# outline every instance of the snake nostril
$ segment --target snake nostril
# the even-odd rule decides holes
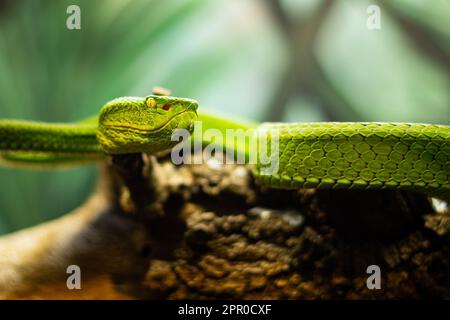
[[[167,103],[163,105],[162,108],[162,109],[167,111],[168,110],[171,108],[171,104]]]

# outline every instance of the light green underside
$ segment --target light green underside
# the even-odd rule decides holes
[[[233,146],[235,153],[244,153],[247,161],[256,154],[258,162],[253,167],[254,176],[262,183],[272,187],[289,189],[306,188],[389,189],[415,191],[444,199],[450,199],[450,126],[397,123],[320,123],[288,124],[266,123],[259,125],[249,122],[240,122],[206,114],[199,114],[202,130],[215,129],[226,137],[226,129],[238,129],[254,131],[259,138],[269,132],[268,146],[278,138],[279,148],[275,170],[267,171],[268,166],[261,162],[259,151],[241,142],[236,146],[226,140],[223,148]],[[2,163],[9,165],[30,165],[35,166],[78,163],[104,159],[105,155],[97,141],[95,119],[75,124],[52,124],[18,121],[0,120],[0,152]],[[205,139],[202,144],[211,143],[213,139]],[[263,140],[258,146],[265,145]],[[203,139],[200,135],[194,139]]]

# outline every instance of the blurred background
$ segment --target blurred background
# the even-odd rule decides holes
[[[262,121],[399,121],[450,124],[450,0],[398,0],[394,1],[330,0],[74,0],[67,1],[2,0],[0,4],[0,118],[17,118],[47,121],[74,121],[95,114],[106,101],[124,95],[147,95],[155,85],[169,87],[174,95],[198,99],[201,107],[225,115]],[[96,175],[95,165],[80,168],[36,171],[0,167],[0,235],[55,218],[73,209],[82,203],[93,189]],[[77,4],[81,10],[81,30],[67,30],[67,6]],[[370,30],[366,24],[373,12],[367,12],[369,6],[375,4],[381,8],[381,29]]]

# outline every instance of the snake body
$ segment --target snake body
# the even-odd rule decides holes
[[[415,191],[445,199],[450,199],[450,127],[437,125],[397,123],[350,123],[346,122],[340,123],[328,122],[324,123],[294,124],[262,124],[265,130],[272,129],[279,133],[279,143],[280,147],[278,171],[274,174],[260,175],[260,170],[256,169],[256,174],[261,181],[273,187],[290,188],[308,187],[321,188],[368,189],[399,189]]]
[[[415,191],[446,200],[450,199],[450,127],[443,125],[399,123],[328,122],[318,123],[246,123],[200,113],[200,119],[204,129],[213,128],[223,133],[228,129],[238,129],[251,130],[257,137],[261,136],[269,148],[276,137],[278,149],[276,170],[267,172],[265,164],[258,160],[253,167],[254,176],[262,183],[270,187],[291,189],[304,188],[390,189]],[[197,117],[197,104],[194,100],[164,96],[151,95],[145,98],[127,97],[112,100],[101,109],[99,117],[89,121],[67,124],[54,124],[15,120],[0,120],[0,159],[7,164],[42,164],[69,163],[101,159],[110,154],[137,153],[141,152],[154,153],[169,149],[176,143],[170,138],[175,129],[185,129],[192,133],[194,121]],[[244,153],[248,159],[253,151],[243,144],[234,146],[236,153]]]

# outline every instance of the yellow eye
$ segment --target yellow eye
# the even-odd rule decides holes
[[[150,98],[146,100],[146,103],[148,107],[152,108],[156,106],[156,101],[152,98]]]

